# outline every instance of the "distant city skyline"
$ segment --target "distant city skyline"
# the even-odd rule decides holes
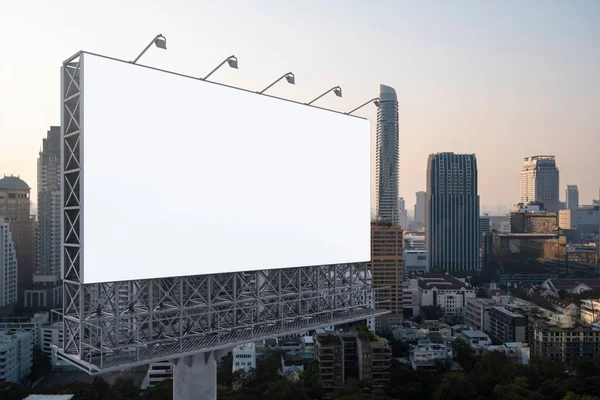
[[[60,3],[40,1],[6,3],[0,15],[0,35],[19,40],[4,40],[0,76],[0,174],[17,174],[32,187],[32,200],[37,204],[36,163],[41,139],[48,126],[59,124],[59,68],[65,59],[82,49],[131,61],[158,32],[166,35],[168,51],[151,48],[139,63],[202,77],[231,53],[239,58],[239,70],[220,69],[210,79],[257,91],[287,71],[294,71],[297,85],[275,85],[271,94],[304,102],[336,84],[343,88],[344,97],[324,96],[316,105],[346,112],[376,95],[380,82],[395,88],[398,94],[401,139],[400,196],[413,205],[416,191],[425,190],[427,155],[445,151],[477,154],[482,210],[515,203],[519,198],[519,175],[523,158],[533,154],[554,154],[561,170],[561,182],[579,186],[579,204],[589,204],[598,197],[598,179],[591,171],[600,171],[600,157],[596,155],[600,97],[600,47],[596,44],[600,33],[600,2],[578,1],[427,2],[307,1],[282,4],[258,0],[251,4],[239,0],[230,2],[227,7],[214,3],[175,1],[168,3],[133,1],[86,4],[69,0]],[[370,118],[374,157],[376,106],[361,108],[356,114]],[[565,191],[561,185],[561,202]]]

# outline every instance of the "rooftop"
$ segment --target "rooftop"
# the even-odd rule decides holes
[[[438,290],[443,289],[458,290],[462,288],[469,289],[469,286],[465,283],[452,276],[443,274],[430,274],[418,278],[419,288],[431,290],[437,288]]]
[[[600,288],[600,279],[551,279],[550,281],[556,290],[566,290],[575,288],[580,285],[585,285],[591,288]]]
[[[487,334],[484,332],[480,330],[466,330],[461,333],[471,339],[482,338],[480,337],[489,338]]]
[[[20,177],[11,175],[9,176],[5,175],[0,181],[0,189],[9,190],[15,190],[13,189],[22,190],[31,190],[27,183],[20,179]]]

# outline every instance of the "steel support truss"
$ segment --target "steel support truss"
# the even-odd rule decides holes
[[[367,263],[340,264],[282,269],[92,284],[83,284],[81,256],[83,250],[82,223],[83,185],[81,144],[83,140],[82,95],[83,53],[78,53],[62,64],[62,94],[63,242],[63,280],[62,341],[56,346],[59,356],[89,373],[100,373],[132,366],[227,348],[240,344],[383,315],[388,311],[376,309]]]

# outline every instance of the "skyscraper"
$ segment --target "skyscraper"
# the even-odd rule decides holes
[[[391,224],[390,222],[379,221],[371,222],[371,260],[372,282],[373,287],[377,290],[375,294],[377,303],[379,308],[389,309],[392,313],[376,320],[376,328],[378,329],[401,322],[403,309],[402,304],[403,254],[403,232],[400,226]]]
[[[18,177],[5,175],[0,181],[0,216],[2,221],[9,223],[16,252],[18,273],[18,290],[20,294],[26,288],[30,287],[32,283],[35,263],[35,218],[30,215],[30,187],[22,180]],[[19,294],[19,303],[22,299]]]
[[[471,271],[479,268],[480,220],[479,218],[480,202],[478,194],[478,177],[476,157],[472,154],[437,153],[429,156],[427,171],[426,234],[426,246],[430,267],[437,268],[447,271]]]
[[[408,216],[406,208],[405,201],[403,197],[398,198],[399,216],[399,225],[405,230],[409,229],[408,228]]]
[[[422,191],[418,191],[420,192],[416,192],[416,202],[414,208],[414,220],[424,226],[425,220],[425,212],[426,196],[426,192]]]
[[[388,86],[380,85],[380,106],[378,110],[376,140],[376,214],[379,219],[386,222],[390,222],[395,225],[399,224],[398,192],[399,144],[398,104],[395,90]]]
[[[573,211],[577,211],[579,208],[579,197],[578,186],[576,185],[567,185],[566,194],[566,208],[569,210]]]
[[[60,282],[61,262],[61,176],[60,153],[60,126],[51,126],[46,138],[44,138],[38,160],[37,182],[38,192],[38,211],[36,253],[36,267],[33,279],[35,287],[25,292],[25,306],[32,307],[54,307],[60,303],[62,290]]]
[[[6,316],[11,314],[14,306],[17,301],[17,263],[12,235],[9,224],[4,222],[0,221],[0,316]]]
[[[526,204],[533,202],[542,202],[545,210],[549,212],[556,212],[560,209],[559,192],[559,171],[556,165],[555,156],[532,156],[524,158],[524,165],[521,174],[521,186],[520,184],[521,197],[520,202]]]

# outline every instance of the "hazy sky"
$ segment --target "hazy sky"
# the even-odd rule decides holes
[[[386,1],[382,0],[190,1],[26,1],[0,0],[0,174],[18,174],[34,188],[36,179],[36,161],[42,138],[50,125],[60,124],[59,70],[62,61],[81,49],[131,61],[158,32],[166,35],[168,51],[151,48],[139,63],[202,77],[231,53],[239,57],[240,70],[222,68],[211,79],[258,91],[288,70],[296,73],[296,86],[280,83],[270,93],[304,102],[337,84],[343,88],[344,97],[327,96],[318,102],[325,107],[346,111],[377,95],[380,82],[395,88],[398,94],[400,122],[400,194],[407,199],[407,208],[412,209],[415,191],[424,190],[427,154],[448,151],[477,154],[479,169],[479,185],[482,205],[511,204],[519,200],[519,174],[524,156],[555,153],[561,173],[561,199],[567,184],[579,184],[581,203],[589,203],[598,196],[600,181],[600,0],[482,1]],[[368,105],[360,114],[372,120],[372,136],[375,128],[376,108]]]

